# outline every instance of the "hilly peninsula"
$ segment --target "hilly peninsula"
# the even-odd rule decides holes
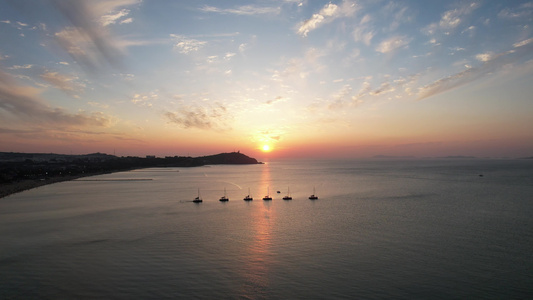
[[[247,164],[261,164],[257,160],[239,152],[223,153],[213,155],[197,157],[183,156],[169,156],[162,158],[152,156],[140,157],[129,156],[123,157],[100,153],[81,155],[73,155],[42,153],[24,153],[0,152],[0,198],[15,193],[47,184],[76,179],[82,177],[142,168],[159,167],[194,167],[207,165],[234,164],[240,165]]]

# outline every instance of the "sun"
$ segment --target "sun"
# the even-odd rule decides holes
[[[261,149],[262,149],[263,152],[269,152],[271,150],[270,146],[265,144],[266,145],[263,145]]]

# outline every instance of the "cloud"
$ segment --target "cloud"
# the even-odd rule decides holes
[[[7,73],[0,71],[0,113],[6,113],[11,116],[32,123],[44,123],[56,125],[81,126],[108,126],[110,123],[110,118],[99,112],[90,113],[82,112],[75,114],[70,113],[60,108],[53,108],[44,104],[42,100],[38,95],[38,89],[20,85]]]
[[[149,94],[135,94],[131,100],[131,102],[138,106],[143,107],[151,107],[153,106],[153,102],[158,100],[159,99],[158,90],[154,91]]]
[[[240,44],[238,49],[240,50],[238,51],[242,53],[245,52],[248,47],[248,44],[246,43],[242,43],[243,44]]]
[[[120,65],[120,60],[124,50],[120,46],[120,40],[112,35],[106,28],[107,25],[112,24],[129,13],[129,10],[123,9],[113,14],[119,7],[131,5],[138,3],[138,0],[85,1],[51,0],[51,2],[54,6],[72,24],[55,34],[58,44],[78,62],[87,68],[92,71],[96,70],[109,64],[116,67]],[[94,22],[94,20],[101,20],[101,23]]]
[[[163,114],[168,121],[177,125],[182,128],[187,129],[194,128],[206,130],[224,131],[231,129],[228,124],[228,120],[231,120],[231,116],[229,116],[226,108],[220,104],[217,104],[213,107],[185,106],[175,112],[170,112],[168,111]]]
[[[236,55],[236,53],[233,53],[229,52],[225,54],[224,59],[227,60],[232,60],[230,59]]]
[[[46,71],[48,72],[43,73],[40,77],[57,88],[69,93],[74,92],[78,92],[82,91],[84,86],[80,83],[76,83],[75,80],[79,78],[75,77],[59,74],[58,72],[50,72]]]
[[[353,37],[356,42],[363,42],[366,46],[370,46],[372,40],[375,34],[375,32],[367,29],[365,26],[361,26],[354,29],[353,33]]]
[[[369,95],[374,96],[382,95],[387,93],[394,92],[395,90],[395,88],[389,83],[391,82],[383,82],[380,86],[380,87],[376,89],[369,92]]]
[[[104,66],[108,63],[117,66],[121,56],[118,48],[107,42],[108,37],[101,34],[97,37],[89,35],[87,31],[74,27],[68,27],[55,34],[56,39],[58,43],[72,58],[83,66],[92,71]]]
[[[285,98],[281,96],[277,96],[275,99],[271,99],[266,101],[265,103],[268,105],[269,105],[279,102],[286,101],[286,99]]]
[[[515,43],[516,44],[512,44],[514,45],[512,46],[516,48],[525,46],[533,42],[533,38],[531,38]]]
[[[207,44],[207,42],[185,37],[185,36],[182,35],[170,34],[171,38],[175,41],[174,48],[176,50],[180,53],[184,54],[188,54],[192,52],[198,51],[201,48]]]
[[[489,52],[485,53],[481,53],[476,55],[475,57],[478,61],[485,62],[486,62],[492,59],[494,55],[492,52]]]
[[[466,70],[438,80],[420,88],[418,92],[418,101],[456,88],[465,85],[474,81],[485,77],[490,74],[502,70],[504,66],[511,67],[516,62],[525,57],[530,56],[533,51],[533,45],[529,42],[522,41],[514,45],[521,45],[511,50],[497,54],[492,55],[487,53],[479,55],[478,60],[480,60],[484,63],[478,67],[472,67]]]
[[[119,24],[128,24],[133,22],[133,18],[128,18],[126,19],[125,19],[119,22]]]
[[[326,24],[340,17],[344,17],[353,15],[356,10],[356,6],[354,2],[346,0],[344,0],[342,4],[339,6],[335,4],[331,3],[326,4],[318,13],[312,15],[312,17],[300,23],[297,30],[297,33],[305,37],[307,36],[309,32],[315,29],[324,24]]]
[[[504,19],[511,19],[509,20],[518,19],[526,19],[530,18],[533,14],[533,2],[526,2],[528,3],[524,3],[517,7],[513,8],[506,8],[502,10],[498,13],[498,17]]]
[[[398,29],[402,23],[411,22],[414,18],[409,8],[405,6],[403,6],[398,2],[391,2],[383,8],[384,15],[386,16],[386,19],[391,21],[388,31],[392,32]]]
[[[246,5],[240,6],[233,8],[224,9],[206,5],[200,9],[201,11],[211,13],[209,12],[224,14],[248,15],[274,14],[279,14],[282,8],[278,7],[263,7],[252,5]]]
[[[471,13],[481,5],[475,1],[470,3],[465,3],[460,5],[456,9],[449,10],[443,13],[439,22],[433,23],[429,25],[422,30],[427,34],[432,35],[436,33],[440,30],[448,31],[454,29],[460,25],[463,21],[464,17]]]
[[[351,102],[350,99],[350,94],[352,93],[352,89],[350,85],[347,84],[342,87],[338,92],[331,97],[333,102],[328,105],[329,110],[330,109],[336,109],[343,108],[346,104],[347,102]]]
[[[33,67],[33,65],[31,64],[28,64],[24,65],[12,65],[14,66],[7,68],[12,70],[25,69],[29,69]]]
[[[283,128],[278,127],[275,129],[267,129],[259,130],[252,135],[250,137],[253,142],[257,142],[269,144],[276,143],[282,140],[283,136],[286,134],[286,130]]]
[[[283,70],[277,70],[273,71],[272,80],[280,82],[286,79],[292,79],[301,80],[307,78],[310,73],[317,73],[323,70],[326,67],[319,62],[320,58],[325,56],[324,52],[315,48],[311,48],[306,51],[303,57],[299,57],[293,58],[287,61]]]
[[[119,20],[119,24],[123,24],[124,21],[129,20],[127,23],[130,23],[134,20],[131,18],[120,20],[121,19],[129,15],[130,11],[130,10],[126,9],[122,9],[119,11],[111,14],[107,14],[100,17],[100,21],[102,25],[102,26],[106,26],[117,23]]]
[[[406,37],[407,36],[395,36],[381,42],[376,48],[376,51],[383,53],[388,53],[400,48],[406,46],[410,43],[411,39]]]
[[[95,107],[106,109],[109,108],[109,105],[107,104],[96,102],[89,101],[91,102],[87,102],[87,104],[92,106]]]

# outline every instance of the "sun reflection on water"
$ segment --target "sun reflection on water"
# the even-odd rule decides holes
[[[246,253],[247,256],[244,262],[243,274],[244,280],[242,287],[242,295],[246,298],[254,298],[261,295],[266,296],[268,293],[270,283],[269,278],[270,269],[274,261],[274,257],[271,250],[272,240],[273,226],[275,222],[275,213],[271,206],[273,202],[262,200],[262,197],[258,197],[258,201],[253,201],[260,205],[254,205],[251,214],[251,225],[252,229],[250,241],[247,246]],[[265,164],[262,172],[259,186],[262,192],[266,193],[271,182],[271,176],[269,166]]]

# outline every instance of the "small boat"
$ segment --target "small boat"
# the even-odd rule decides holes
[[[222,196],[219,200],[219,201],[224,202],[230,201],[229,200],[229,199],[226,195],[226,190],[224,187],[224,196]]]
[[[269,187],[267,190],[267,195],[263,197],[263,200],[272,200],[272,198],[269,194]]]
[[[199,188],[198,189],[198,196],[194,198],[192,202],[196,203],[200,203],[203,202],[202,197],[201,199]]]
[[[318,196],[316,196],[315,188],[313,188],[313,194],[309,196],[310,201],[311,200],[315,200],[318,199]]]
[[[248,195],[244,197],[244,199],[242,200],[247,201],[252,201],[253,199],[253,198],[250,194],[250,190],[248,187]]]
[[[284,200],[292,200],[292,197],[290,195],[290,190],[288,187],[288,191],[287,195],[282,198]]]

